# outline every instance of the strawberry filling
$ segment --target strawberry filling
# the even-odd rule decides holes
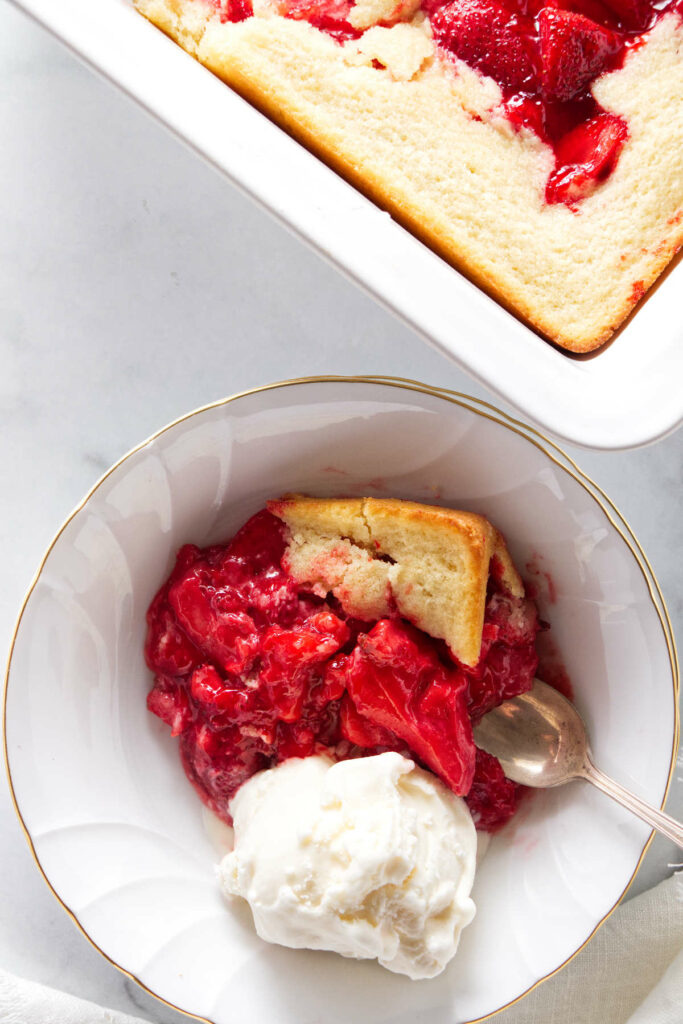
[[[422,0],[430,16],[434,36],[442,50],[466,62],[492,78],[501,86],[507,118],[517,127],[530,129],[555,150],[555,166],[546,186],[546,202],[573,205],[592,193],[614,168],[628,133],[625,121],[602,110],[590,91],[597,76],[621,66],[628,50],[641,44],[644,35],[663,14],[680,6],[672,0],[549,0],[464,0]]]
[[[230,798],[252,774],[289,758],[325,753],[338,760],[396,749],[437,774],[455,793],[465,797],[479,826],[494,831],[513,815],[520,792],[502,776],[499,765],[474,747],[471,723],[496,704],[530,688],[537,665],[535,642],[538,625],[534,604],[505,595],[495,581],[490,584],[480,662],[472,669],[455,662],[444,642],[435,640],[399,617],[369,623],[348,617],[334,599],[323,600],[301,589],[283,568],[284,528],[280,520],[263,510],[250,519],[229,544],[200,549],[189,544],[180,549],[173,572],[149,605],[145,657],[155,677],[146,705],[179,736],[184,769],[204,802],[228,822]]]

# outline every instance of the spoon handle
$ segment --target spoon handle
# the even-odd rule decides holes
[[[656,809],[619,784],[599,770],[591,761],[587,759],[582,777],[594,785],[648,824],[662,833],[679,846],[683,848],[683,825],[670,816]]]

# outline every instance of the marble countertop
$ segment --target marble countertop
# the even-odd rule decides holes
[[[0,160],[0,313],[2,442],[0,449],[4,583],[0,596],[0,638],[6,650],[23,594],[55,529],[102,472],[131,446],[183,412],[233,392],[278,379],[317,373],[391,373],[485,396],[486,392],[235,190],[119,92],[95,76],[5,1],[0,0],[0,120],[3,142]],[[21,836],[4,779],[0,787],[0,967],[163,1024],[189,1019],[157,1003],[105,961],[80,934],[47,890]],[[658,576],[680,643],[683,632],[683,584],[680,577],[683,430],[650,448],[611,455],[566,449],[607,492],[633,526]],[[651,848],[630,894],[643,890],[670,872],[680,856],[673,845],[658,837]],[[668,810],[683,818],[683,779],[673,784]]]

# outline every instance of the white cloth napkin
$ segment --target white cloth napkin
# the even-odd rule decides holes
[[[495,1017],[495,1024],[683,1024],[683,875],[682,871],[625,904],[615,912],[585,949],[564,969],[510,1009]],[[141,1019],[101,1008],[91,1003],[0,971],[0,1023],[5,1024],[147,1024]]]
[[[15,976],[0,969],[0,1024],[149,1024],[139,1018],[100,1007],[93,1003]]]
[[[674,876],[620,906],[581,953],[563,970],[541,985],[513,1007],[495,1017],[495,1024],[683,1024],[683,870]]]

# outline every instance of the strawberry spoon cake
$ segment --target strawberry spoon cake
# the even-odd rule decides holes
[[[253,775],[289,759],[323,755],[336,761],[393,751],[402,754],[436,775],[456,795],[464,798],[479,830],[496,831],[515,813],[521,790],[506,779],[497,761],[474,746],[471,724],[498,703],[531,687],[537,664],[535,638],[539,626],[535,606],[528,600],[501,535],[481,516],[401,501],[372,499],[335,500],[294,497],[277,500],[251,518],[229,543],[201,549],[188,544],[179,551],[175,567],[149,607],[145,655],[155,679],[146,704],[178,736],[185,773],[207,806],[229,824],[231,799]]]
[[[343,0],[134,0],[138,9],[184,48],[317,153],[437,251],[530,325],[568,350],[587,352],[605,343],[683,243],[683,28],[681,0]]]

